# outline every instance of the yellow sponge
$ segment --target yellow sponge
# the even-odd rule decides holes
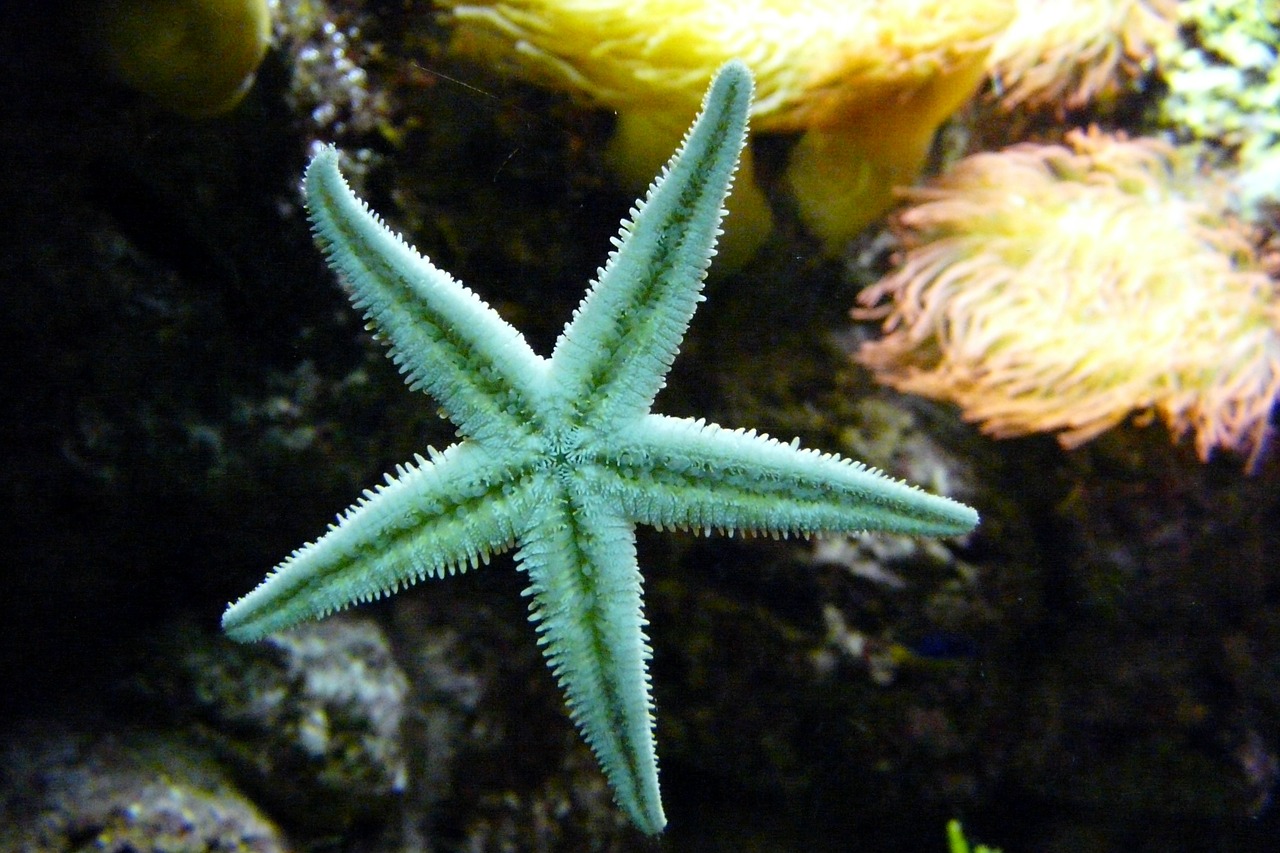
[[[250,86],[270,40],[270,19],[266,0],[99,0],[88,15],[89,35],[107,65],[126,85],[155,99],[165,108],[193,119],[222,114],[235,106]]]

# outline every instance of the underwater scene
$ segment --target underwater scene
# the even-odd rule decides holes
[[[0,621],[0,853],[408,853],[734,851],[901,853],[1248,853],[1280,850],[1280,64],[1280,0],[50,0],[15,4],[0,35],[3,348],[4,619]]]

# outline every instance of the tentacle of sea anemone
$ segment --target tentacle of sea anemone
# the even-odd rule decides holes
[[[1151,67],[1158,49],[1176,35],[1176,1],[1169,0],[1017,0],[1018,12],[1012,25],[998,38],[988,62],[998,100],[1005,109],[1050,107],[1059,110],[1079,108],[1103,94],[1113,92]]]

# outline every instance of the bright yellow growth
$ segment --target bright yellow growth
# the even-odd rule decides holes
[[[1213,188],[1174,150],[1155,140],[1123,141],[1095,133],[1070,135],[1070,147],[1029,145],[968,157],[932,186],[910,194],[919,204],[900,215],[907,251],[899,270],[861,295],[856,317],[884,316],[885,338],[862,346],[857,359],[874,371],[878,380],[904,391],[954,401],[989,434],[1002,437],[1052,430],[1065,448],[1080,445],[1134,413],[1159,414],[1177,437],[1192,430],[1202,459],[1218,446],[1253,455],[1261,449],[1272,404],[1280,388],[1280,313],[1275,284],[1259,267],[1247,239],[1224,219]]]
[[[211,116],[233,109],[250,86],[270,40],[270,20],[266,0],[92,0],[87,37],[98,47],[107,64],[127,86],[150,96],[169,110],[195,119]]]
[[[1052,106],[1060,110],[1080,108],[1099,95],[1115,91],[1124,80],[1146,69],[1153,63],[1157,47],[1176,36],[1176,0],[1017,0],[1018,14],[1013,24],[999,38],[988,62],[1001,104],[1010,109],[1024,104],[1033,107]]]
[[[634,174],[650,176],[657,161],[643,150],[668,151],[692,115],[714,70],[734,56],[749,64],[757,81],[753,131],[804,133],[787,175],[805,219],[818,234],[833,242],[854,234],[893,206],[892,186],[916,179],[936,127],[974,93],[985,72],[985,60],[996,35],[1012,20],[1016,0],[893,0],[511,0],[480,3],[444,0],[458,25],[455,45],[462,53],[502,59],[547,84],[576,92],[621,112],[618,156]]]

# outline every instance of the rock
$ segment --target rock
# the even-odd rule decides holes
[[[0,770],[0,849],[33,853],[60,851],[203,853],[210,851],[236,851],[240,853],[273,853],[290,849],[281,834],[234,786],[210,754],[175,736],[155,734],[107,735],[53,731],[43,722],[18,728],[18,734],[5,745]]]

